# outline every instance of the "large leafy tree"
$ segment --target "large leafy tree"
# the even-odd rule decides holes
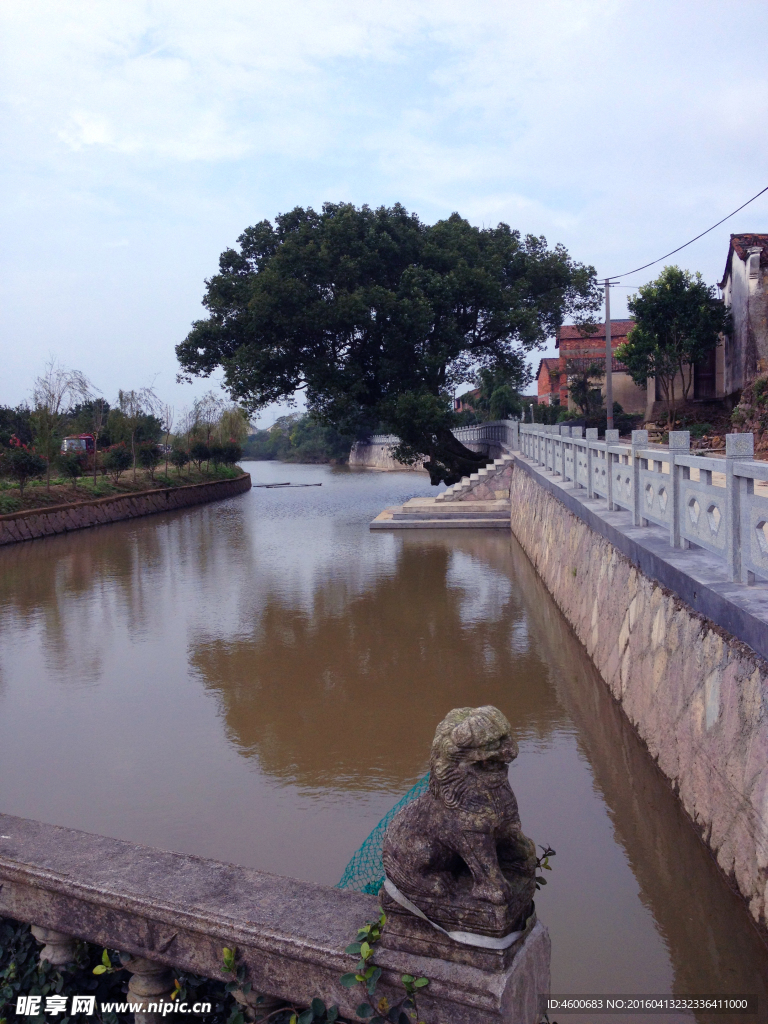
[[[545,238],[522,236],[505,225],[480,230],[456,214],[429,227],[399,205],[376,209],[329,203],[320,212],[300,208],[248,228],[220,258],[219,273],[209,280],[203,302],[210,316],[198,322],[176,351],[184,374],[207,376],[221,366],[229,393],[251,412],[303,390],[312,414],[343,432],[390,431],[403,439],[395,454],[403,461],[425,455],[432,482],[455,480],[484,460],[454,439],[450,395],[484,368],[518,374],[523,353],[543,344],[568,315],[587,321],[598,305],[593,269],[573,262],[562,245],[549,250]]]
[[[672,428],[675,419],[678,397],[687,402],[693,380],[695,366],[703,361],[718,344],[720,335],[730,330],[731,317],[723,302],[716,298],[714,286],[707,286],[700,273],[692,274],[675,266],[666,266],[657,279],[641,287],[638,293],[627,300],[629,309],[636,322],[625,343],[616,350],[616,357],[623,362],[635,383],[644,388],[649,377],[656,377],[666,403],[668,428]]]

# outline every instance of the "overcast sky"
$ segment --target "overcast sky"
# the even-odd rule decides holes
[[[624,272],[683,243],[768,184],[768,6],[764,1],[652,0],[461,0],[216,0],[4,0],[0,6],[2,242],[0,404],[22,402],[49,355],[85,372],[106,397],[154,382],[157,393],[180,408],[211,384],[176,385],[175,347],[200,315],[205,278],[215,272],[219,255],[247,225],[300,205],[319,207],[325,200],[382,205],[399,201],[429,223],[457,211],[477,225],[505,223],[565,244],[575,259],[595,265],[600,276]],[[673,260],[716,283],[722,275],[730,232],[768,230],[768,194]],[[625,315],[627,289],[615,290],[612,315]],[[660,266],[629,279],[639,285],[659,272]]]

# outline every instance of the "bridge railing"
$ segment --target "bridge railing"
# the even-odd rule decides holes
[[[649,444],[647,430],[633,430],[630,444],[619,443],[618,430],[606,431],[603,441],[598,439],[598,430],[577,427],[519,424],[520,452],[528,459],[585,492],[590,499],[603,499],[611,511],[623,509],[631,513],[633,526],[657,525],[667,530],[672,548],[700,547],[725,560],[731,580],[748,585],[758,577],[768,581],[768,490],[755,491],[755,483],[768,482],[768,463],[754,460],[754,435],[750,433],[727,434],[725,457],[700,456],[690,451],[690,432],[671,431],[668,446]]]
[[[517,450],[519,446],[519,424],[517,420],[500,420],[465,427],[455,428],[452,432],[457,439],[463,443],[478,443],[487,442],[494,443],[513,450]],[[400,439],[394,434],[372,434],[363,443],[395,445]]]

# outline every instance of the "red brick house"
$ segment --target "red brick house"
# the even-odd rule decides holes
[[[540,360],[539,368],[536,373],[538,401],[539,404],[560,404],[560,357],[544,358]]]
[[[572,325],[562,326],[556,333],[556,346],[559,350],[559,357],[541,359],[537,373],[539,402],[569,406],[568,382],[569,374],[585,370],[594,365],[600,367],[604,375],[605,362],[605,324],[602,323],[594,334],[584,336],[579,327]],[[637,387],[622,364],[614,358],[612,364],[614,400],[619,402],[626,412],[646,412],[646,389]],[[611,320],[611,346],[613,351],[625,342],[634,323],[632,319]]]

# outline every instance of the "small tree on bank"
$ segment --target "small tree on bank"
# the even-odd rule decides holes
[[[189,453],[192,461],[196,463],[199,472],[202,472],[202,462],[210,459],[210,451],[208,445],[202,441],[197,441],[192,444]]]
[[[641,287],[638,294],[628,299],[628,307],[636,322],[625,343],[616,350],[616,356],[626,367],[637,386],[646,387],[648,377],[655,377],[666,401],[668,430],[674,426],[678,398],[676,387],[679,378],[683,401],[687,401],[693,380],[694,367],[703,361],[718,344],[720,335],[729,332],[731,324],[730,314],[721,301],[717,300],[714,287],[706,285],[700,273],[692,274],[675,266],[667,266],[655,281]]]
[[[80,456],[72,452],[61,454],[58,458],[58,465],[64,476],[69,478],[72,483],[73,489],[77,489],[77,479],[83,475],[83,466]]]
[[[181,449],[174,449],[170,455],[170,461],[177,469],[179,477],[181,477],[181,470],[189,463],[190,459],[189,454],[185,451]]]
[[[36,452],[47,461],[46,478],[46,488],[50,491],[50,465],[59,453],[67,411],[75,401],[85,402],[91,399],[92,391],[90,383],[81,371],[70,370],[62,366],[54,359],[50,359],[42,375],[35,380],[33,391],[34,410],[31,416]]]
[[[9,476],[15,480],[19,487],[20,495],[23,500],[24,489],[29,479],[40,477],[47,471],[48,465],[46,460],[22,444],[17,443],[4,453],[2,467],[4,474]]]
[[[133,457],[125,444],[121,443],[109,448],[103,457],[103,466],[112,477],[114,483],[117,484],[122,473],[128,469],[133,464]]]
[[[152,442],[144,443],[139,447],[138,453],[138,457],[140,465],[149,472],[150,479],[154,482],[154,476],[156,469],[160,462],[162,457],[157,445]]]

